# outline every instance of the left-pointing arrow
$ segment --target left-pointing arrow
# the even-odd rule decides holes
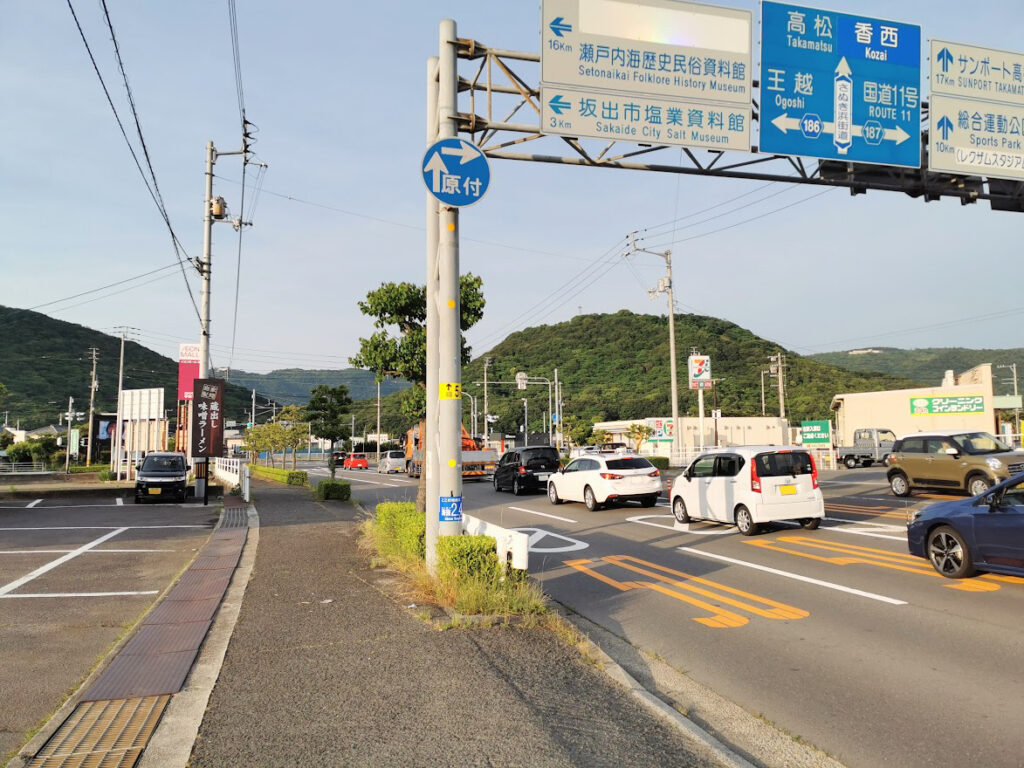
[[[549,27],[554,34],[558,37],[563,37],[564,33],[572,31],[572,25],[564,21],[563,17],[559,16],[552,20]]]
[[[441,176],[447,173],[446,165],[438,152],[434,152],[424,167],[424,173],[432,173],[432,191],[438,194],[441,190]]]
[[[548,105],[557,115],[560,115],[571,108],[571,102],[567,101],[561,94],[559,94],[549,100]]]

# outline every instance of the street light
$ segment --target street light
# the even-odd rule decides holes
[[[477,435],[477,416],[478,412],[477,407],[477,397],[469,393],[463,387],[462,394],[470,399],[471,405],[471,411],[470,418],[472,433],[474,437]]]

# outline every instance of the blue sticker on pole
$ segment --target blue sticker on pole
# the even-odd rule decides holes
[[[760,152],[917,168],[921,165],[921,35],[920,26],[767,1],[762,4],[762,49],[760,87]]]
[[[431,194],[443,204],[455,207],[465,207],[478,202],[489,188],[490,176],[489,162],[481,149],[462,138],[446,138],[436,142],[427,149],[422,161],[422,174],[424,183]]]
[[[440,499],[440,522],[461,522],[462,518],[462,496],[442,496]]]

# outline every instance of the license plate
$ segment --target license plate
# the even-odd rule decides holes
[[[780,485],[779,490],[781,495],[797,495],[797,490],[795,485]]]
[[[539,473],[535,475],[538,480],[546,480],[550,477],[550,473]]]
[[[162,489],[160,488],[149,488],[147,492],[151,495],[160,495]]]

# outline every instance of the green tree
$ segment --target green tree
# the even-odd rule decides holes
[[[642,444],[654,433],[654,429],[649,425],[639,422],[633,422],[625,433],[626,437],[634,443],[634,451],[639,452]]]
[[[360,351],[349,360],[352,365],[371,370],[380,378],[386,375],[397,375],[417,385],[403,398],[402,407],[403,413],[416,421],[423,419],[426,401],[426,287],[405,282],[382,284],[379,288],[367,294],[366,300],[358,303],[361,312],[374,319],[374,326],[379,330],[368,338],[360,338]],[[460,275],[460,329],[464,333],[482,318],[485,302],[481,289],[482,279],[472,274]],[[417,499],[417,508],[425,511],[425,473],[421,473]],[[463,366],[470,361],[470,348],[462,336],[461,341],[461,358]]]
[[[343,417],[349,413],[353,402],[349,395],[347,387],[340,385],[332,388],[325,385],[317,385],[311,391],[311,397],[305,409],[306,417],[310,423],[312,434],[319,438],[330,441],[332,451],[336,442],[348,432],[348,424],[343,423]]]
[[[588,441],[588,444],[593,445],[600,446],[607,442],[608,442],[609,435],[605,430],[596,429],[598,430],[593,430],[591,436]]]
[[[278,415],[277,421],[284,428],[285,452],[290,447],[292,451],[292,469],[296,469],[297,457],[297,450],[306,444],[310,428],[307,428],[308,419],[304,409],[294,405],[284,406]]]

